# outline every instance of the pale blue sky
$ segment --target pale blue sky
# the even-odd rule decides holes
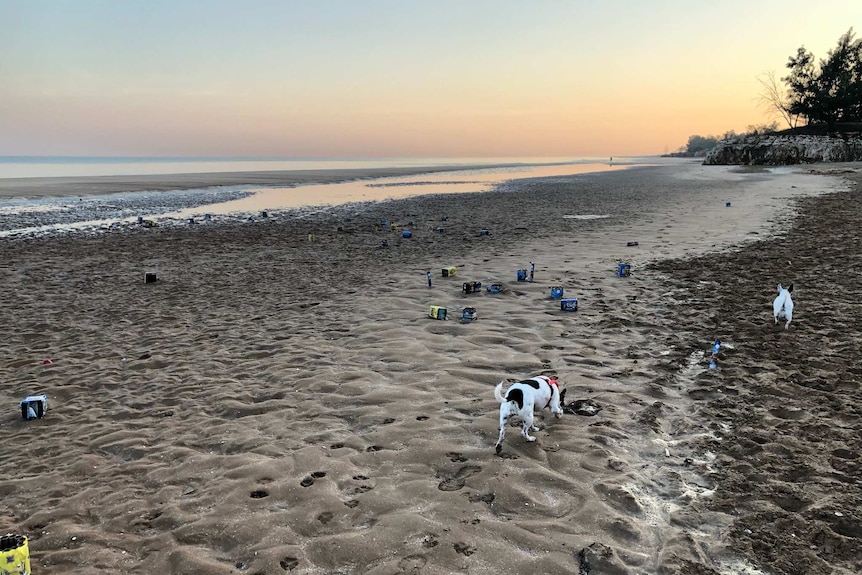
[[[783,75],[785,61],[803,44],[821,58],[850,27],[862,22],[862,2],[784,0],[701,2],[470,1],[398,2],[184,1],[0,0],[0,155],[234,155],[379,157],[384,156],[595,156],[658,153],[683,145],[690,134],[714,134],[770,120],[757,103],[757,75],[772,69]]]

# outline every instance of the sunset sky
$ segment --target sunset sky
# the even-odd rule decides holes
[[[332,1],[251,0],[0,0],[0,155],[235,156],[312,157],[559,157],[648,155],[677,150],[693,134],[719,134],[772,120],[758,101],[758,75],[773,70],[781,77],[787,58],[803,45],[821,59],[852,25],[862,33],[862,0],[820,0],[626,1],[536,0]]]

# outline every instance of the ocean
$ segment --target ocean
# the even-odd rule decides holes
[[[78,197],[12,197],[0,200],[0,237],[31,235],[77,230],[92,231],[132,225],[141,218],[155,219],[167,225],[214,217],[245,218],[263,213],[301,209],[317,209],[348,204],[360,204],[422,195],[489,191],[502,182],[515,179],[567,177],[627,169],[631,167],[662,164],[664,159],[656,157],[624,157],[599,160],[595,158],[445,158],[354,160],[230,158],[93,158],[0,157],[0,178],[131,176],[140,175],[143,181],[150,175],[262,171],[416,168],[417,174],[404,176],[367,178],[336,183],[311,183],[288,186],[243,185],[213,186],[183,190],[121,192]],[[422,173],[422,168],[438,168],[442,166],[454,169]]]
[[[29,156],[0,156],[0,179],[10,178],[152,175],[224,172],[316,170],[392,168],[413,168],[451,166],[494,165],[580,164],[607,162],[610,158],[512,157],[492,158],[380,158],[376,159],[274,158],[246,157],[209,158],[201,157],[109,157]]]

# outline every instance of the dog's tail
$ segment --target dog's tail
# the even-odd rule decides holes
[[[494,391],[495,397],[498,402],[502,404],[506,401],[504,395],[503,397],[502,389],[504,381],[502,381],[495,387]]]

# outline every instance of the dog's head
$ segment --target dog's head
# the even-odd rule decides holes
[[[556,375],[548,375],[543,377],[547,378],[548,383],[552,386],[552,390],[554,389],[558,390],[560,399],[560,405],[564,404],[566,389],[562,388],[558,379]]]

